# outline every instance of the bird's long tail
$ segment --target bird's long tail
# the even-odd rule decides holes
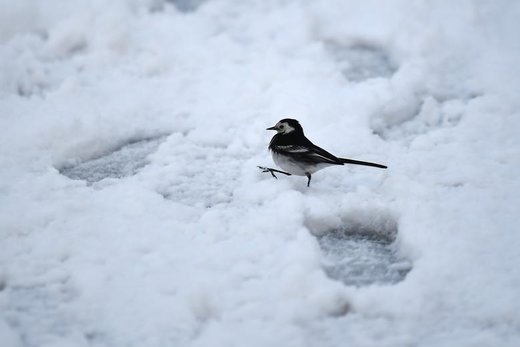
[[[355,160],[343,158],[339,158],[343,164],[352,164],[368,166],[376,167],[384,169],[388,168],[387,167],[387,166],[380,164],[369,162],[367,162]]]

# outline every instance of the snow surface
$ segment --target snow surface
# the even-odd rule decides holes
[[[88,0],[0,1],[0,271],[0,335],[1,347],[140,346],[520,346],[520,234],[518,228],[520,197],[520,79],[519,2],[502,0],[420,1],[333,0],[237,1]],[[276,180],[256,167],[274,165],[266,148],[272,134],[263,130],[287,115],[299,119],[311,140],[338,155],[388,164],[388,170],[349,166],[329,168],[314,175],[308,190],[305,177],[280,177]],[[363,259],[387,266],[382,274],[350,261],[351,252],[362,252]],[[365,271],[366,281],[356,281],[356,268]]]

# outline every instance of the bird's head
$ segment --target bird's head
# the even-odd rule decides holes
[[[285,135],[293,132],[302,133],[303,135],[303,130],[301,126],[298,121],[294,119],[287,118],[280,120],[275,126],[265,129],[268,130],[276,130],[278,134],[282,134]]]

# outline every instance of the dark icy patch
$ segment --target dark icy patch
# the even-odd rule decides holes
[[[156,151],[161,142],[165,139],[166,135],[161,137],[132,141],[100,157],[79,163],[79,164],[61,169],[60,173],[72,179],[79,180],[85,180],[90,184],[106,178],[120,178],[134,175],[142,168],[148,164],[148,155]]]
[[[337,62],[343,74],[348,80],[357,82],[377,77],[389,77],[398,69],[392,61],[389,55],[381,48],[374,45],[364,44],[358,44],[346,45],[332,41],[326,41],[325,46],[327,50],[334,58]]]
[[[411,268],[411,263],[398,253],[397,245],[395,241],[397,234],[397,223],[393,220],[384,219],[382,223],[371,220],[367,223],[356,221],[348,222],[343,228],[329,231],[319,236],[318,240],[323,256],[323,267],[329,277],[341,281],[347,285],[358,286],[364,286],[372,284],[392,284],[403,280]]]

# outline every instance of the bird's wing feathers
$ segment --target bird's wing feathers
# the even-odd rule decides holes
[[[319,147],[312,144],[310,146],[304,145],[285,145],[273,146],[273,149],[281,154],[285,154],[293,157],[299,160],[313,164],[324,163],[332,164],[343,165],[340,159]]]

